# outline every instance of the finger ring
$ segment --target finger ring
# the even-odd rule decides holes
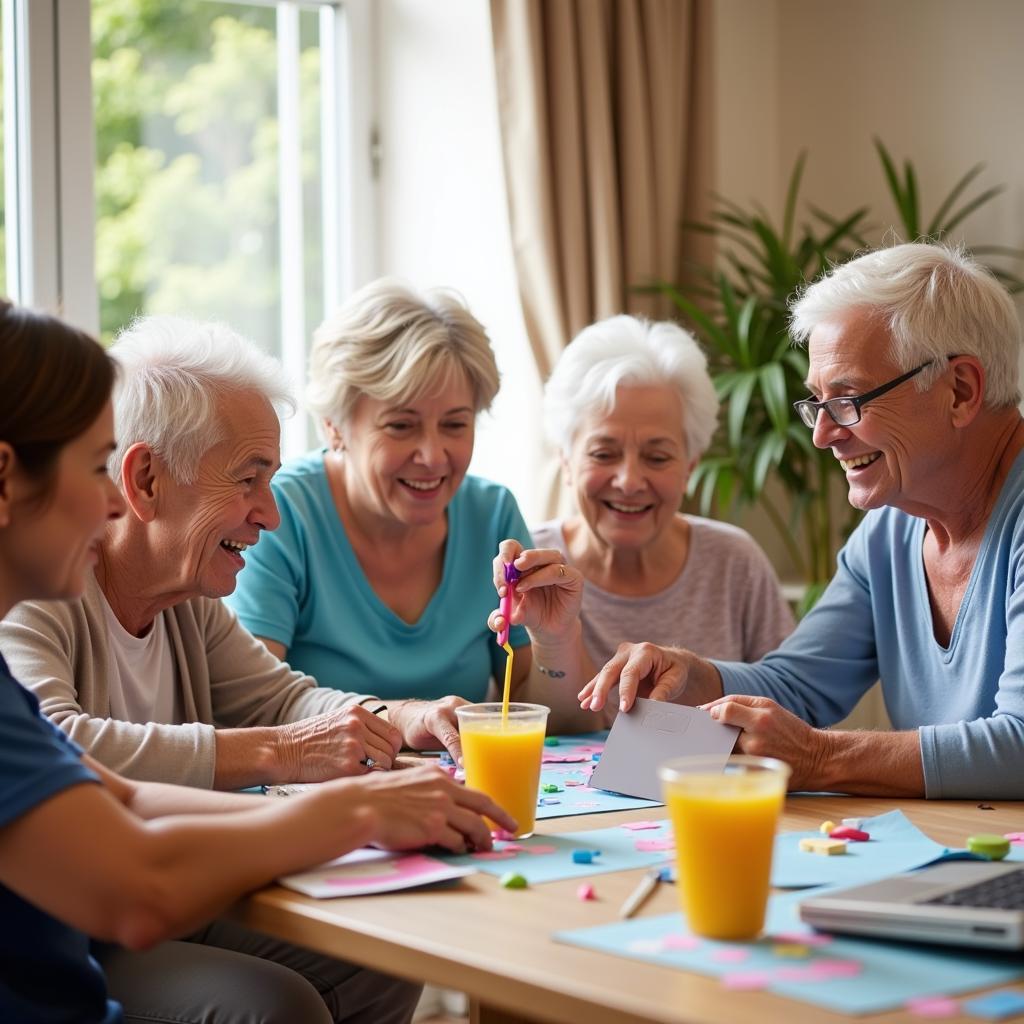
[[[360,761],[359,763],[370,769],[374,768],[377,763],[373,758],[368,756]]]
[[[564,564],[559,564],[559,577],[565,577],[566,573]]]

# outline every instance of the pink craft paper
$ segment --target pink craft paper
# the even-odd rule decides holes
[[[645,820],[636,822],[624,823],[620,827],[627,830],[636,831],[655,829],[660,829],[665,822]]]
[[[759,971],[749,972],[732,972],[722,975],[721,983],[725,988],[736,991],[756,990],[765,988],[771,982],[772,978],[769,972]]]
[[[635,850],[646,853],[653,852],[670,851],[675,849],[675,842],[671,837],[666,839],[640,839],[635,842]]]
[[[960,1004],[955,1000],[940,996],[938,997],[921,997],[908,1000],[905,1005],[905,1009],[912,1015],[924,1018],[935,1019],[943,1019],[958,1016],[960,1012]]]

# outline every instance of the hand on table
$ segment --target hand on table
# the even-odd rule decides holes
[[[825,785],[823,767],[828,762],[832,734],[825,730],[816,729],[769,698],[736,694],[724,696],[702,706],[720,723],[738,727],[742,730],[737,741],[736,751],[750,755],[777,758],[790,766],[792,773],[789,783],[789,790],[817,789]]]
[[[596,712],[603,708],[611,690],[618,687],[620,711],[628,711],[638,697],[671,702],[686,693],[688,703],[710,700],[721,694],[721,681],[714,666],[687,650],[663,647],[649,643],[621,643],[614,655],[593,679],[588,682],[579,693],[580,707]]]
[[[379,767],[390,768],[401,746],[402,736],[398,729],[360,705],[350,705],[340,709],[279,727],[275,731],[276,755],[279,766],[278,776],[282,782],[318,782],[340,777],[364,774],[370,770],[365,763],[369,757]]]
[[[404,850],[437,845],[458,853],[468,850],[488,850],[492,848],[490,826],[483,816],[487,816],[500,828],[512,833],[518,828],[515,820],[484,794],[454,782],[447,773],[432,765],[395,772],[376,772],[364,778],[352,781],[349,785],[358,788],[360,800],[371,810],[377,821],[372,833],[372,844],[388,850]]]
[[[510,615],[512,624],[526,626],[532,637],[548,643],[571,635],[579,619],[584,581],[583,575],[578,569],[565,564],[563,554],[555,549],[523,549],[518,540],[508,539],[501,542],[498,553],[492,564],[494,584],[500,598],[505,596],[507,587],[504,575],[504,565],[511,562],[523,575],[516,584]],[[499,610],[494,610],[488,618],[488,627],[498,634],[507,625]]]
[[[449,696],[435,701],[412,700],[388,702],[388,718],[399,731],[406,746],[414,750],[430,750],[443,748],[447,750],[457,765],[462,763],[462,751],[457,718],[455,709],[470,702],[456,696]]]

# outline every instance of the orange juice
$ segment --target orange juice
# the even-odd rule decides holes
[[[664,766],[661,773],[666,803],[675,833],[679,894],[691,931],[708,938],[727,940],[754,939],[763,928],[776,826],[785,795],[789,771],[782,762],[738,756],[731,759],[727,772],[710,773],[699,768],[689,771],[671,770],[689,759],[679,759]],[[747,762],[767,762],[768,767],[750,766]]]
[[[507,721],[502,722],[502,704],[467,705],[457,709],[465,770],[466,785],[484,792],[516,819],[519,829],[515,837],[522,838],[533,833],[538,795],[547,709],[538,705],[510,704]]]

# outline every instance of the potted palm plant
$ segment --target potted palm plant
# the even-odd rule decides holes
[[[792,345],[788,330],[788,305],[797,290],[867,246],[869,206],[864,205],[839,218],[810,204],[798,217],[799,193],[807,154],[799,155],[789,180],[780,224],[756,203],[747,208],[718,195],[709,222],[687,227],[714,235],[719,243],[717,265],[699,271],[694,283],[684,286],[660,281],[641,290],[666,296],[704,344],[723,411],[722,425],[712,446],[691,477],[690,494],[699,498],[702,515],[715,508],[726,516],[757,506],[774,528],[805,588],[800,611],[812,606],[834,571],[836,548],[858,521],[861,513],[835,499],[844,486],[842,471],[830,452],[814,448],[809,430],[797,419],[791,403],[806,395],[807,356]],[[1002,190],[995,186],[963,201],[963,195],[983,169],[981,164],[969,169],[927,220],[922,214],[916,172],[908,160],[900,170],[880,140],[874,141],[904,237],[922,240],[943,239],[967,217]],[[977,255],[1020,256],[1021,252],[987,245],[973,249]],[[1004,270],[992,268],[1012,290],[1024,289],[1024,281]]]

